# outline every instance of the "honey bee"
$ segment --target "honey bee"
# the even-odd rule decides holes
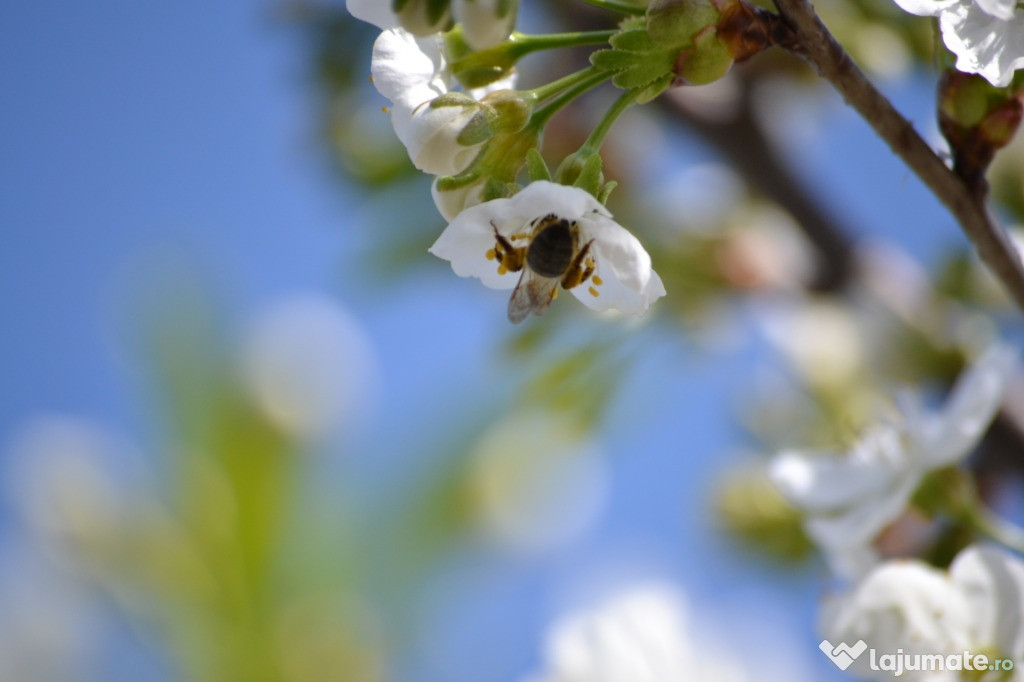
[[[493,224],[496,242],[494,254],[501,267],[511,272],[522,271],[518,284],[513,291],[508,304],[508,319],[513,323],[520,323],[532,312],[536,315],[542,315],[556,298],[558,285],[567,290],[586,282],[594,274],[595,264],[589,253],[593,239],[580,246],[580,231],[577,223],[552,214],[531,221],[529,234],[514,235],[510,238],[501,235]],[[527,246],[517,247],[512,243],[519,239],[529,239]]]

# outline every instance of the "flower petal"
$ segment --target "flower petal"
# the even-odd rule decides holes
[[[921,440],[922,458],[930,469],[957,463],[964,458],[979,441],[1001,405],[1003,397],[1017,363],[1017,355],[1009,346],[997,345],[984,352],[967,371],[963,373],[954,386],[942,411],[923,427],[927,435]]]
[[[909,13],[920,16],[936,16],[951,6],[956,4],[959,0],[894,0],[900,8]]]
[[[346,0],[346,7],[350,14],[356,18],[386,30],[399,25],[398,19],[390,9],[390,3],[380,0]]]
[[[963,550],[956,558],[950,567],[950,579],[963,593],[971,605],[972,622],[976,641],[983,643],[1003,655],[1024,653],[1024,563],[999,549],[975,545]]]
[[[515,287],[521,274],[509,272],[499,275],[498,264],[493,260],[487,260],[486,253],[495,247],[494,225],[508,225],[515,222],[509,219],[517,214],[514,199],[497,199],[466,209],[453,219],[429,250],[432,254],[449,261],[454,272],[461,277],[478,277],[487,288],[508,289]]]
[[[957,55],[956,68],[961,71],[979,74],[998,87],[1004,87],[1010,84],[1016,69],[1024,67],[1024,11],[1017,10],[1010,20],[994,17],[974,2],[967,4],[957,4],[940,15],[940,26],[944,42],[949,49]]]
[[[392,28],[382,32],[374,43],[371,67],[374,85],[379,92],[397,105],[401,103],[412,109],[448,91],[444,75],[445,64],[435,38],[418,38],[402,28]]]

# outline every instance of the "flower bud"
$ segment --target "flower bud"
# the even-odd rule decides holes
[[[722,13],[721,8],[711,0],[654,0],[647,9],[647,32],[658,45],[668,47],[682,47],[691,43],[696,35],[717,24]]]

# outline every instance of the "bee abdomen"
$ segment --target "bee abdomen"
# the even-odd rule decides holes
[[[559,219],[545,227],[535,235],[529,247],[527,255],[527,264],[532,271],[543,277],[554,278],[562,276],[568,269],[572,261],[574,248],[573,237],[569,221],[565,219]]]

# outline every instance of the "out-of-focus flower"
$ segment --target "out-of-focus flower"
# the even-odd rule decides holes
[[[851,643],[861,640],[881,653],[934,655],[985,654],[991,662],[995,657],[1015,661],[1013,677],[1004,679],[1020,680],[1024,661],[1024,563],[1002,550],[972,545],[961,552],[946,573],[920,561],[890,561],[878,566],[848,592],[826,601],[822,608],[821,629],[827,640]],[[960,671],[906,671],[901,679],[951,682],[962,679]],[[865,655],[854,662],[850,671],[859,678],[893,680],[893,671],[871,669]]]
[[[603,461],[592,439],[566,416],[548,410],[515,413],[499,422],[485,433],[475,447],[471,473],[471,480],[483,530],[497,542],[512,550],[544,549],[569,541],[585,530],[600,511],[607,493],[607,477]]]
[[[593,196],[581,189],[538,180],[510,198],[494,200],[468,208],[453,220],[430,249],[431,253],[450,262],[456,275],[477,277],[489,288],[506,289],[516,287],[509,309],[509,318],[519,322],[532,310],[538,314],[544,311],[555,296],[559,282],[588,307],[597,311],[616,310],[632,315],[641,315],[655,299],[666,294],[661,279],[652,269],[650,256],[634,236],[612,220],[611,214]],[[549,250],[542,251],[533,245],[542,233],[546,242],[559,242],[560,257],[539,262]],[[553,229],[568,230],[568,236],[549,233]],[[572,245],[567,251],[560,248],[567,239]],[[579,280],[567,287],[567,280]]]
[[[903,512],[911,496],[927,472],[960,462],[978,443],[999,407],[1017,361],[1016,354],[1006,346],[994,346],[984,353],[969,370],[959,378],[941,411],[933,413],[924,411],[911,402],[897,420],[875,424],[866,430],[850,451],[843,455],[790,451],[779,454],[771,464],[770,475],[788,500],[806,513],[805,529],[825,553],[836,571],[846,577],[859,577],[878,560],[871,545],[874,538]]]
[[[555,623],[547,637],[544,671],[528,678],[527,682],[720,682],[740,682],[747,677],[725,657],[696,645],[691,636],[683,599],[674,591],[661,585],[645,585],[619,594],[592,611],[573,614]]]
[[[28,423],[15,438],[11,446],[10,495],[30,526],[47,538],[83,542],[105,536],[121,525],[129,503],[117,478],[117,473],[125,473],[131,448],[120,438],[88,420],[61,416],[40,416]]]
[[[77,679],[93,679],[99,620],[96,605],[73,577],[52,562],[38,555],[29,545],[18,542],[6,546],[0,557],[0,650],[0,679],[13,681],[52,682],[66,682]]]
[[[374,382],[374,357],[371,345],[357,322],[330,300],[310,293],[281,301],[256,319],[241,348],[241,378],[252,399],[272,423],[290,436],[301,439],[314,439],[324,436],[343,423],[352,423],[352,418],[366,402]]]
[[[864,331],[849,308],[829,303],[808,302],[800,305],[766,306],[760,319],[762,330],[769,342],[779,349],[804,381],[813,386],[843,387],[862,371],[865,358]]]
[[[956,68],[962,72],[979,74],[998,87],[1008,87],[1016,70],[1024,66],[1024,11],[1016,0],[895,0],[900,7],[910,13],[921,16],[938,16],[941,32],[946,45],[957,57]]]

